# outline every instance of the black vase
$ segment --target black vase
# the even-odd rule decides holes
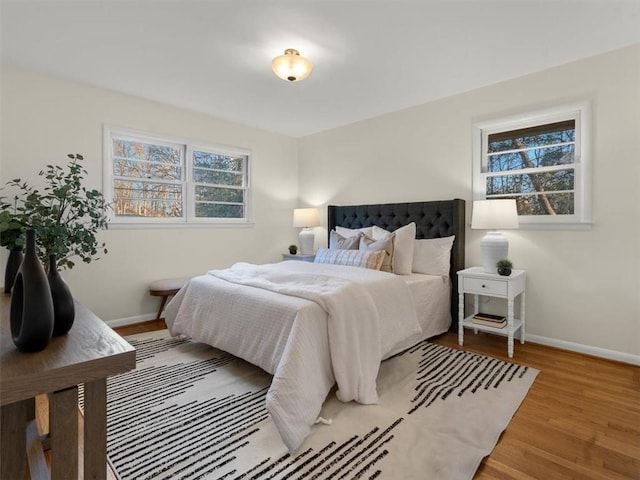
[[[49,270],[47,275],[54,307],[54,323],[53,336],[64,335],[71,329],[75,318],[75,309],[73,297],[67,284],[58,272],[56,259],[56,255],[50,255],[49,260]]]
[[[28,230],[26,246],[24,257],[16,275],[12,292],[10,314],[11,333],[14,344],[21,350],[25,352],[33,352],[42,350],[47,346],[52,336],[54,321],[54,311],[50,288],[45,272],[36,252],[35,241],[35,234],[34,230]]]
[[[16,275],[24,257],[21,246],[17,248],[11,250],[7,261],[5,272],[4,287],[4,293],[10,293],[14,283]]]

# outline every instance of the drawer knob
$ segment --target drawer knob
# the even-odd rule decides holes
[[[485,288],[485,285],[483,283],[482,288]]]

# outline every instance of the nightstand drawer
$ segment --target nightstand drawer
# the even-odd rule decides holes
[[[464,277],[464,291],[469,293],[506,296],[508,291],[508,283],[503,281],[485,279],[475,278],[470,278]]]

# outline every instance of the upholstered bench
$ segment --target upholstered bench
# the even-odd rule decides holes
[[[176,278],[172,279],[163,279],[152,282],[149,286],[149,294],[152,296],[158,296],[162,297],[156,320],[160,320],[162,312],[169,297],[174,295],[186,284],[187,280],[186,278]]]

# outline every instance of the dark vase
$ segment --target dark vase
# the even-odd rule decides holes
[[[64,335],[71,329],[75,318],[75,309],[73,297],[67,284],[58,272],[56,259],[56,255],[50,255],[49,260],[49,270],[47,275],[54,307],[54,323],[53,336]]]
[[[12,338],[17,348],[25,352],[32,352],[39,351],[45,348],[51,339],[54,325],[54,311],[50,288],[45,272],[36,252],[35,241],[35,234],[34,230],[28,230],[24,257],[15,277],[11,300],[10,319]]]
[[[22,248],[20,247],[11,250],[8,258],[5,271],[4,288],[4,293],[10,293],[14,283],[16,275],[21,264],[24,256],[22,252]]]
[[[511,275],[512,271],[512,269],[508,267],[499,267],[497,270],[499,275],[503,276],[507,276]]]

